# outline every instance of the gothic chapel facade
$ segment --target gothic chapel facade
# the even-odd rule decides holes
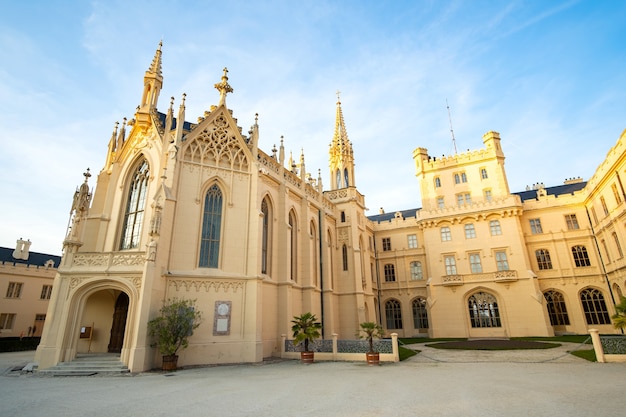
[[[517,194],[509,192],[499,134],[490,132],[484,136],[484,149],[436,160],[420,147],[414,152],[423,208],[366,217],[364,196],[356,189],[353,149],[346,132],[341,106],[337,101],[335,129],[330,148],[330,190],[323,191],[321,175],[314,179],[307,173],[303,154],[298,161],[285,160],[284,143],[267,154],[258,148],[259,130],[257,119],[245,135],[225,103],[231,91],[226,71],[217,85],[220,101],[194,123],[185,122],[185,94],[175,116],[173,100],[165,114],[156,110],[163,82],[160,45],[144,78],[143,96],[133,119],[114,129],[93,196],[88,186],[89,172],[76,192],[62,260],[55,279],[44,331],[35,357],[42,370],[86,352],[116,352],[133,373],[157,367],[161,359],[147,332],[147,322],[156,315],[166,299],[195,299],[204,319],[178,360],[180,365],[255,362],[280,354],[281,335],[290,335],[292,317],[312,311],[323,323],[323,336],[353,339],[362,321],[380,321],[388,333],[410,336],[455,337],[548,336],[557,333],[585,333],[590,325],[612,333],[613,301],[626,283],[623,253],[624,226],[620,219],[626,197],[622,188],[612,188],[626,171],[624,134],[590,182],[575,181],[562,187],[538,188]],[[598,204],[613,189],[621,199],[593,226],[585,214]],[[594,243],[600,235],[613,258],[607,265]],[[91,338],[79,337],[86,326],[92,329]]]

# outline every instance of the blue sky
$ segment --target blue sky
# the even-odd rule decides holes
[[[328,148],[334,129],[336,93],[339,89],[347,130],[355,151],[357,188],[365,195],[370,214],[421,207],[411,151],[424,146],[433,157],[454,153],[446,105],[448,101],[458,151],[482,148],[482,135],[489,130],[500,131],[511,192],[520,191],[539,181],[550,187],[578,175],[587,181],[626,127],[626,2],[618,1],[251,1],[40,1],[4,2],[0,18],[0,139],[4,149],[0,154],[0,246],[12,247],[18,238],[31,239],[33,251],[60,254],[74,191],[88,166],[95,175],[102,169],[113,123],[132,116],[141,98],[143,77],[162,39],[164,84],[158,110],[165,112],[173,95],[176,110],[186,92],[187,119],[192,122],[220,98],[214,86],[227,66],[233,92],[226,100],[245,133],[259,112],[260,146],[268,154],[284,135],[286,150],[297,156],[304,150],[307,169],[315,178],[320,168],[325,186],[329,185]]]

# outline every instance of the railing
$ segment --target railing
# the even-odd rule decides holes
[[[597,361],[601,363],[608,362],[626,362],[626,336],[622,335],[600,335],[598,329],[589,329]]]
[[[338,340],[337,334],[333,334],[331,339],[318,340],[309,344],[309,350],[316,352],[315,357],[318,360],[345,361],[365,361],[365,353],[369,351],[369,345],[367,341],[363,340]],[[380,361],[395,362],[399,361],[397,333],[391,333],[391,339],[374,340],[374,350],[380,353]],[[286,335],[282,335],[281,354],[281,358],[295,359],[299,359],[302,348],[293,344],[293,340],[287,340]]]

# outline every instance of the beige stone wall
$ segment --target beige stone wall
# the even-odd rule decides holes
[[[56,268],[39,267],[32,265],[6,263],[0,265],[0,313],[7,314],[15,314],[15,319],[11,329],[0,329],[0,337],[13,337],[28,336],[29,326],[32,334],[32,328],[36,327],[34,336],[41,336],[43,329],[43,323],[35,320],[38,315],[46,316],[49,303],[49,299],[41,299],[43,286],[52,286],[56,272]],[[22,283],[21,295],[17,298],[6,298],[8,286],[12,283]]]

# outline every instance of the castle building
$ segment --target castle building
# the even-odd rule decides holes
[[[283,141],[267,153],[259,149],[258,117],[245,135],[225,102],[232,90],[226,71],[216,86],[219,101],[193,123],[185,121],[185,94],[175,114],[173,97],[165,114],[157,110],[163,81],[161,44],[144,76],[142,100],[132,120],[115,127],[93,194],[88,186],[89,171],[74,197],[71,219],[41,341],[35,357],[41,370],[72,359],[80,352],[116,352],[133,373],[157,367],[161,358],[148,335],[147,324],[168,298],[194,299],[204,318],[178,359],[180,365],[255,362],[280,354],[281,335],[289,335],[293,316],[312,311],[323,324],[323,337],[353,339],[362,321],[380,321],[387,331],[406,336],[457,337],[547,336],[559,333],[586,333],[589,325],[613,333],[610,317],[615,298],[625,284],[621,241],[624,237],[624,195],[620,178],[625,172],[623,136],[590,181],[573,181],[563,186],[547,188],[541,186],[519,193],[509,192],[499,134],[491,131],[484,136],[484,149],[436,159],[420,147],[413,153],[422,197],[422,208],[366,217],[365,197],[358,191],[352,144],[348,138],[340,101],[336,105],[335,129],[329,151],[330,185],[324,190],[320,172],[316,179],[306,171],[304,154],[286,159]],[[93,328],[89,344],[79,337],[82,327]],[[612,259],[599,252],[595,241],[604,241]]]
[[[57,255],[52,255],[31,251],[31,240],[17,239],[15,248],[0,247],[0,291],[2,291],[0,301],[0,337],[40,337],[43,329],[49,302],[52,293],[53,283],[61,258]]]

